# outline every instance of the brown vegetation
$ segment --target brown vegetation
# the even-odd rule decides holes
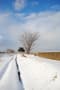
[[[55,60],[60,60],[60,52],[41,52],[43,53],[38,52],[40,53],[35,53],[35,55],[39,55],[38,56],[47,58]]]

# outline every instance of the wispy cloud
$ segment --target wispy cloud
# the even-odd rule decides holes
[[[60,5],[56,5],[58,4],[51,6],[50,9],[56,11],[60,11]]]
[[[34,1],[33,3],[32,1],[32,6],[38,6],[39,4],[39,2],[38,1]]]
[[[15,10],[20,10],[24,8],[26,3],[26,0],[15,0],[14,5]]]

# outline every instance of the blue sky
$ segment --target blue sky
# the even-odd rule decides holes
[[[40,39],[38,43],[38,49],[37,47],[35,51],[60,51],[60,42],[59,37],[60,39],[60,0],[0,0],[0,50],[5,50],[9,48],[16,49],[20,46],[20,43],[18,41],[20,34],[25,31],[31,31],[36,32],[37,30],[40,34]]]
[[[37,12],[49,10],[53,10],[51,11],[55,10],[59,11],[60,10],[59,6],[60,8],[60,0],[0,0],[0,11],[3,12],[19,12],[26,13]],[[18,5],[19,4],[22,6],[21,7]],[[16,5],[14,5],[15,3]],[[16,3],[17,3],[18,4],[16,4]],[[21,4],[22,4],[23,5],[21,5]]]

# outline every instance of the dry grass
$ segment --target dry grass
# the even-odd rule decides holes
[[[35,53],[35,55],[36,55],[47,58],[55,60],[60,60],[60,52],[41,52],[43,53],[38,52],[40,53]]]

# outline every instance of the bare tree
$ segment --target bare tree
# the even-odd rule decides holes
[[[21,36],[20,40],[26,52],[27,53],[31,53],[29,52],[33,49],[36,44],[36,39],[37,41],[40,36],[39,33],[35,32],[24,32]]]

